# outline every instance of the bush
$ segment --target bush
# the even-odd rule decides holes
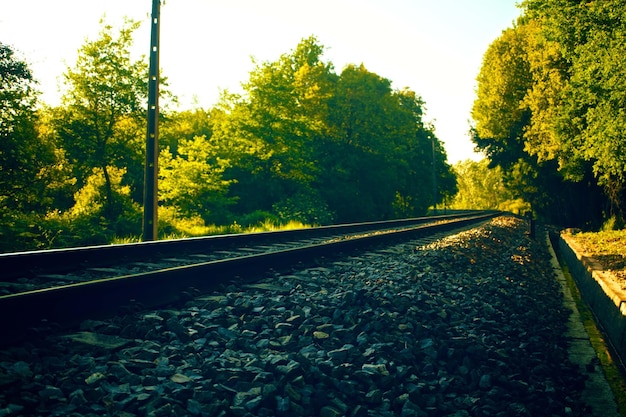
[[[47,247],[45,237],[38,231],[41,220],[38,216],[32,214],[26,215],[12,211],[6,210],[0,214],[0,252],[16,252],[28,250],[44,249]]]
[[[314,225],[325,225],[332,224],[334,218],[334,214],[329,208],[326,202],[315,192],[300,192],[291,197],[286,198],[274,204],[273,208],[281,222],[285,222],[294,221]]]
[[[621,230],[625,227],[624,226],[623,222],[618,219],[615,215],[613,215],[604,222],[601,227],[601,231],[610,231]]]
[[[498,209],[502,211],[505,211],[517,214],[522,214],[531,211],[531,207],[529,203],[520,198],[513,200],[507,200],[503,203],[499,204]]]
[[[238,218],[238,222],[243,228],[247,228],[251,226],[261,225],[266,222],[279,223],[279,217],[267,211],[259,210],[255,211],[250,213],[242,216]]]
[[[158,216],[159,236],[162,238],[177,238],[199,236],[208,235],[210,232],[210,228],[206,226],[205,222],[201,217],[197,215],[190,218],[182,218],[177,211],[175,207],[169,206],[160,206],[158,209]]]

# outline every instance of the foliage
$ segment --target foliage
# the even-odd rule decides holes
[[[33,81],[32,74],[26,63],[17,58],[14,51],[10,46],[0,43],[0,73],[2,76],[0,79],[0,116],[3,122],[2,127],[2,134],[5,135],[14,129],[15,124],[19,118],[21,110],[31,111],[34,104],[33,87]]]
[[[565,0],[526,0],[522,5],[524,13],[515,26],[505,31],[494,41],[485,54],[473,116],[476,123],[475,142],[495,164],[508,170],[512,163],[523,160],[527,166],[517,170],[532,174],[521,181],[535,188],[533,205],[552,196],[560,181],[563,189],[576,188],[578,192],[583,191],[596,206],[595,213],[586,213],[588,221],[599,225],[601,215],[613,216],[624,222],[626,210],[626,139],[622,132],[626,129],[626,64],[623,38],[626,28],[624,0],[585,2]],[[563,192],[556,196],[557,205],[563,205]],[[602,187],[604,203],[597,197],[598,187]],[[554,204],[544,204],[547,209]]]
[[[329,129],[332,134],[326,137],[319,143],[317,158],[325,168],[320,174],[318,188],[339,222],[347,222],[391,218],[399,216],[411,216],[423,214],[433,202],[432,174],[435,169],[437,177],[444,178],[451,171],[445,160],[445,154],[432,129],[422,123],[423,101],[413,92],[408,90],[392,91],[390,81],[368,71],[362,66],[346,66],[338,80],[335,94],[330,101]],[[450,188],[452,184],[441,180],[442,187]]]
[[[17,58],[12,48],[0,42],[0,204],[4,210],[14,210],[18,212],[39,211],[46,209],[46,201],[44,197],[46,185],[49,180],[47,166],[54,164],[55,155],[53,147],[41,139],[38,133],[38,119],[36,110],[37,94],[31,72],[26,63]]]
[[[175,238],[201,236],[210,234],[210,229],[199,215],[181,216],[175,206],[159,206],[158,211],[159,232],[160,238]]]
[[[326,203],[319,194],[312,192],[300,192],[292,196],[286,198],[278,202],[273,205],[273,210],[280,221],[298,221],[306,224],[323,225],[332,224],[334,216]]]
[[[598,232],[590,232],[578,233],[573,236],[576,242],[582,246],[584,250],[592,256],[595,255],[618,255],[626,260],[626,230],[622,229],[620,230],[606,230]]]
[[[72,228],[78,236],[95,236],[100,235],[104,241],[99,243],[105,243],[114,235],[120,236],[140,232],[141,211],[138,203],[133,202],[129,197],[131,191],[129,186],[123,184],[123,178],[127,170],[108,166],[108,181],[111,188],[110,192],[104,191],[108,185],[103,170],[99,168],[94,168],[91,175],[87,179],[86,183],[75,195],[75,205],[68,211],[67,215],[71,221]]]
[[[162,112],[160,119],[159,192],[161,238],[248,231],[421,215],[431,206],[456,193],[456,179],[446,160],[446,154],[432,126],[423,124],[424,101],[409,89],[393,90],[390,81],[367,70],[364,66],[349,65],[338,75],[332,64],[322,59],[324,48],[311,36],[274,62],[257,63],[240,96],[226,91],[215,108]],[[33,248],[107,243],[117,239],[129,240],[139,235],[143,177],[143,146],[147,75],[146,63],[132,60],[129,52],[137,22],[127,21],[117,33],[103,21],[98,39],[86,41],[79,51],[77,61],[65,74],[65,90],[60,107],[35,109],[31,75],[22,63],[15,61],[19,76],[12,87],[23,93],[9,108],[14,122],[9,144],[16,159],[5,159],[0,170],[0,199],[16,201],[14,210],[0,216],[0,237],[22,243],[30,240]],[[11,169],[26,174],[17,182],[2,176]],[[18,201],[18,185],[25,188],[24,197]]]
[[[623,34],[626,27],[623,17],[623,11],[626,4],[623,0],[610,0],[586,3],[561,0],[533,0],[526,3],[528,17],[540,25],[538,36],[543,45],[552,46],[554,59],[535,66],[537,72],[549,70],[560,75],[560,82],[552,95],[556,98],[557,110],[546,122],[553,132],[553,141],[546,143],[552,148],[563,149],[558,156],[564,166],[573,166],[589,161],[599,182],[607,187],[613,180],[622,185],[625,180],[623,155],[626,148],[626,141],[621,133],[624,128],[624,94],[626,90],[626,63],[623,58],[626,51],[623,41]],[[546,145],[538,142],[536,152],[546,152]],[[555,70],[561,68],[560,73]]]
[[[517,161],[524,148],[522,136],[530,115],[527,109],[520,105],[531,83],[531,79],[528,64],[525,58],[526,40],[525,33],[518,26],[504,31],[489,47],[485,53],[482,66],[477,79],[478,86],[476,99],[472,109],[472,117],[476,124],[474,135],[474,141],[480,149],[493,163],[507,169]]]
[[[611,225],[607,223],[607,228],[598,232],[593,232],[577,233],[572,235],[573,240],[580,245],[586,256],[594,257],[602,266],[604,270],[610,271],[619,280],[626,279],[626,229],[614,230],[610,229],[616,224]]]
[[[278,223],[279,221],[278,217],[274,214],[270,212],[261,210],[255,210],[257,211],[240,216],[236,219],[235,223],[240,225],[244,228],[265,223],[267,222]]]
[[[168,239],[228,234],[261,232],[265,231],[288,230],[309,227],[301,222],[293,221],[281,222],[271,213],[259,211],[241,218],[240,222],[236,221],[230,224],[222,225],[205,225],[204,220],[197,216],[190,218],[181,218],[176,211],[175,207],[171,206],[167,207],[159,207],[159,227],[161,239]]]
[[[477,162],[469,160],[459,162],[452,167],[457,179],[459,191],[452,200],[449,208],[456,209],[495,209],[519,214],[523,214],[531,210],[531,205],[522,198],[516,198],[514,193],[507,186],[506,176],[502,168],[498,166],[490,168],[488,158]]]
[[[46,213],[22,213],[3,211],[0,217],[0,252],[11,252],[23,250],[43,249],[91,245],[108,244],[115,236],[138,235],[141,231],[141,213],[139,205],[128,198],[130,187],[121,183],[126,170],[109,167],[114,203],[106,205],[107,194],[104,192],[105,182],[101,169],[96,168],[88,178],[85,185],[75,194],[75,205],[66,211],[53,210]],[[116,207],[116,212],[111,220],[104,215],[111,215],[106,207]]]
[[[200,217],[207,223],[224,220],[227,207],[234,203],[234,198],[226,196],[228,186],[234,181],[222,179],[222,174],[229,165],[229,161],[222,158],[216,153],[217,148],[203,136],[197,136],[190,140],[186,139],[178,140],[177,155],[173,156],[169,149],[165,149],[161,152],[159,160],[159,198],[165,206],[176,207],[179,217],[188,218]]]
[[[496,209],[500,209],[502,204],[512,199],[512,194],[505,188],[502,169],[498,166],[494,168],[489,168],[489,162],[486,158],[478,162],[470,160],[461,161],[455,164],[452,168],[456,176],[458,184],[458,192],[454,197],[449,208],[458,209],[475,209],[479,210]]]
[[[191,110],[185,110],[169,113],[160,118],[159,135],[159,145],[161,150],[168,149],[174,157],[178,155],[178,143],[180,139],[193,140],[198,136],[202,136],[207,140],[211,139],[213,132],[213,120],[220,117],[217,109],[211,110],[207,110],[200,108],[195,108]],[[226,149],[220,149],[220,154],[224,154]],[[213,146],[219,145],[214,143]]]
[[[362,66],[349,65],[337,76],[331,63],[322,61],[323,48],[313,36],[303,40],[291,54],[283,54],[278,61],[259,64],[251,73],[249,82],[244,84],[245,96],[226,95],[221,105],[223,112],[213,126],[213,133],[216,143],[228,143],[231,150],[229,154],[231,165],[225,172],[225,178],[238,180],[230,188],[230,195],[239,199],[233,209],[235,216],[259,210],[274,212],[282,219],[295,219],[310,223],[344,222],[387,218],[424,213],[433,200],[431,181],[433,168],[441,179],[441,199],[456,186],[441,145],[430,128],[425,127],[421,119],[423,102],[416,94],[408,90],[393,91],[390,81],[368,71]],[[437,161],[436,169],[432,165],[433,155]]]
[[[552,12],[544,15],[537,12],[536,6],[541,3],[566,3],[558,0],[531,0],[524,4],[529,13],[521,17],[516,25],[504,31],[489,47],[485,54],[478,80],[477,97],[471,114],[476,124],[473,129],[473,140],[491,161],[491,166],[502,166],[505,186],[517,196],[531,203],[533,209],[543,220],[563,224],[579,224],[598,223],[603,211],[602,197],[598,184],[604,185],[605,199],[616,200],[609,191],[619,195],[622,189],[613,180],[611,188],[598,174],[597,161],[582,155],[581,150],[591,146],[595,139],[584,144],[583,136],[576,133],[581,116],[570,112],[566,118],[562,117],[568,106],[568,92],[571,88],[571,61],[563,55],[563,46],[554,37],[550,37],[546,21],[556,18]],[[582,209],[578,203],[582,195],[590,204]],[[580,98],[589,94],[578,90],[577,94]]]
[[[523,215],[532,211],[532,208],[529,203],[520,198],[516,198],[518,199],[513,199],[507,200],[503,202],[498,205],[498,210],[505,211],[518,214],[519,215]]]
[[[132,34],[139,26],[139,22],[127,21],[115,38],[112,26],[102,23],[102,29],[96,40],[86,42],[81,48],[74,68],[68,68],[65,77],[66,90],[62,100],[62,106],[56,110],[54,123],[60,144],[63,148],[77,180],[76,185],[77,189],[83,188],[94,168],[100,168],[104,179],[104,191],[107,197],[104,201],[104,216],[109,221],[114,221],[117,208],[112,206],[114,199],[110,167],[124,168],[138,177],[142,172],[143,155],[142,142],[143,134],[142,121],[144,116],[147,91],[147,66],[143,60],[133,62],[130,56],[130,47],[132,43]],[[133,186],[137,187],[138,178],[134,178]]]
[[[611,216],[604,222],[600,230],[600,231],[605,232],[616,230],[620,230],[624,228],[624,223],[619,219],[615,216]]]
[[[306,228],[310,226],[295,220],[291,220],[285,223],[279,222],[274,222],[269,220],[258,224],[255,226],[251,226],[243,230],[244,233],[254,233],[270,231],[288,230],[292,230]]]
[[[17,212],[8,210],[0,210],[0,253],[5,252],[17,252],[29,249],[41,248],[46,247],[46,242],[40,239],[40,235],[36,229],[35,225],[41,222],[37,216],[30,214],[18,214]]]
[[[237,179],[237,183],[233,185],[231,195],[240,197],[237,206],[233,208],[238,215],[258,210],[272,211],[272,204],[310,186],[320,167],[311,158],[313,148],[324,134],[325,102],[335,76],[332,72],[332,65],[321,61],[322,48],[315,43],[315,38],[304,39],[292,54],[283,54],[278,61],[259,64],[250,74],[250,80],[243,85],[246,93],[243,97],[225,96],[223,106],[229,113],[220,119],[214,133],[218,142],[230,143],[232,168],[226,174],[227,178]]]

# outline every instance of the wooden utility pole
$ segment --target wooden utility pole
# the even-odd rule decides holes
[[[436,156],[435,137],[431,135],[432,153],[432,177],[433,199],[433,212],[436,216],[437,212],[437,202],[438,198],[437,181],[437,175]]]
[[[149,241],[156,240],[158,236],[158,195],[157,191],[158,165],[158,142],[159,96],[159,56],[160,0],[153,0],[152,5],[150,58],[149,69],[149,84],[147,118],[146,155],[145,164],[144,191],[143,236],[143,241]]]

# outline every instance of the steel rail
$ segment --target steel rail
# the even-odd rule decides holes
[[[124,260],[133,261],[141,258],[171,256],[176,253],[187,251],[204,252],[222,250],[226,248],[261,243],[270,241],[274,243],[294,239],[304,239],[327,235],[331,233],[354,233],[362,231],[415,225],[429,222],[449,220],[475,215],[482,212],[462,212],[454,214],[386,221],[347,224],[269,232],[222,235],[181,239],[94,246],[9,253],[0,254],[0,280],[8,280],[36,271],[36,273],[56,273],[65,272],[75,269],[81,264],[93,267],[118,263]]]
[[[117,314],[133,305],[143,308],[154,308],[183,301],[190,298],[189,290],[205,291],[235,279],[244,281],[260,279],[268,270],[285,271],[299,264],[310,264],[322,257],[329,258],[381,244],[414,237],[421,237],[455,229],[482,222],[497,216],[500,212],[490,212],[437,224],[420,225],[327,243],[321,243],[295,248],[216,261],[207,262],[132,275],[110,278],[15,294],[0,297],[0,345],[10,344],[27,336],[32,328],[48,324],[55,326],[70,327],[87,318],[99,318]]]

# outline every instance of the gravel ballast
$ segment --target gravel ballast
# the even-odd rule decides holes
[[[476,228],[426,245],[406,244],[287,275],[276,276],[242,288],[232,285],[187,303],[184,307],[137,313],[107,321],[85,321],[77,333],[53,337],[0,351],[0,416],[205,416],[587,416],[590,409],[579,400],[585,381],[578,368],[568,361],[565,331],[569,312],[563,305],[559,284],[553,277],[547,253],[541,242],[528,239],[525,221],[504,215]]]

